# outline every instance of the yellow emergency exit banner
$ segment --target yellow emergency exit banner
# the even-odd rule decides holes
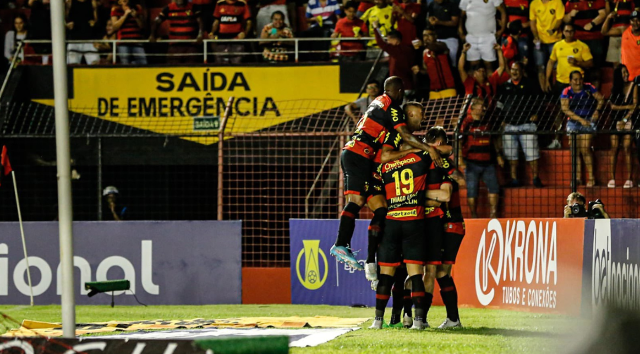
[[[161,134],[188,135],[187,139],[206,144],[214,143],[216,139],[211,136],[218,130],[220,121],[224,114],[229,97],[234,97],[230,118],[227,125],[234,133],[251,132],[333,108],[355,99],[357,95],[352,93],[346,94],[340,92],[340,66],[283,66],[279,67],[212,67],[86,68],[75,68],[73,74],[73,98],[69,100],[70,111]],[[53,100],[35,100],[41,103],[53,105]]]

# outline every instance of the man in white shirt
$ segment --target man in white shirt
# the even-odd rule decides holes
[[[481,59],[484,63],[488,73],[493,71],[493,64],[497,59],[495,50],[493,48],[496,43],[496,39],[501,37],[506,27],[506,11],[501,0],[460,0],[460,6],[462,19],[459,23],[459,34],[462,41],[471,44],[471,48],[467,53],[467,59],[473,66],[478,64]],[[496,29],[496,11],[500,11],[500,28]]]

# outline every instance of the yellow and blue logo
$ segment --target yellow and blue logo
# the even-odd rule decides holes
[[[325,254],[319,246],[321,240],[303,240],[303,248],[298,255],[296,262],[296,269],[298,278],[301,284],[307,289],[312,290],[316,290],[322,287],[327,278],[328,272],[328,262]],[[304,278],[301,274],[301,265],[300,263],[303,255],[305,256],[304,271]],[[319,257],[322,257],[324,264],[322,278],[321,275],[321,271],[319,261]]]

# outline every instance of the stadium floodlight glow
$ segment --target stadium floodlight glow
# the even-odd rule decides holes
[[[119,280],[100,281],[92,282],[85,282],[85,290],[89,290],[88,296],[90,297],[94,296],[99,293],[111,292],[111,307],[114,307],[114,291],[121,291],[130,289],[130,281],[125,279]]]

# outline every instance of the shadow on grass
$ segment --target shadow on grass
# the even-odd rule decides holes
[[[562,333],[558,333],[541,331],[534,331],[511,329],[498,328],[482,327],[466,327],[462,329],[454,329],[446,331],[452,333],[466,335],[482,335],[489,336],[498,335],[510,337],[525,337],[534,338],[538,337],[543,338],[562,337],[564,335]]]

